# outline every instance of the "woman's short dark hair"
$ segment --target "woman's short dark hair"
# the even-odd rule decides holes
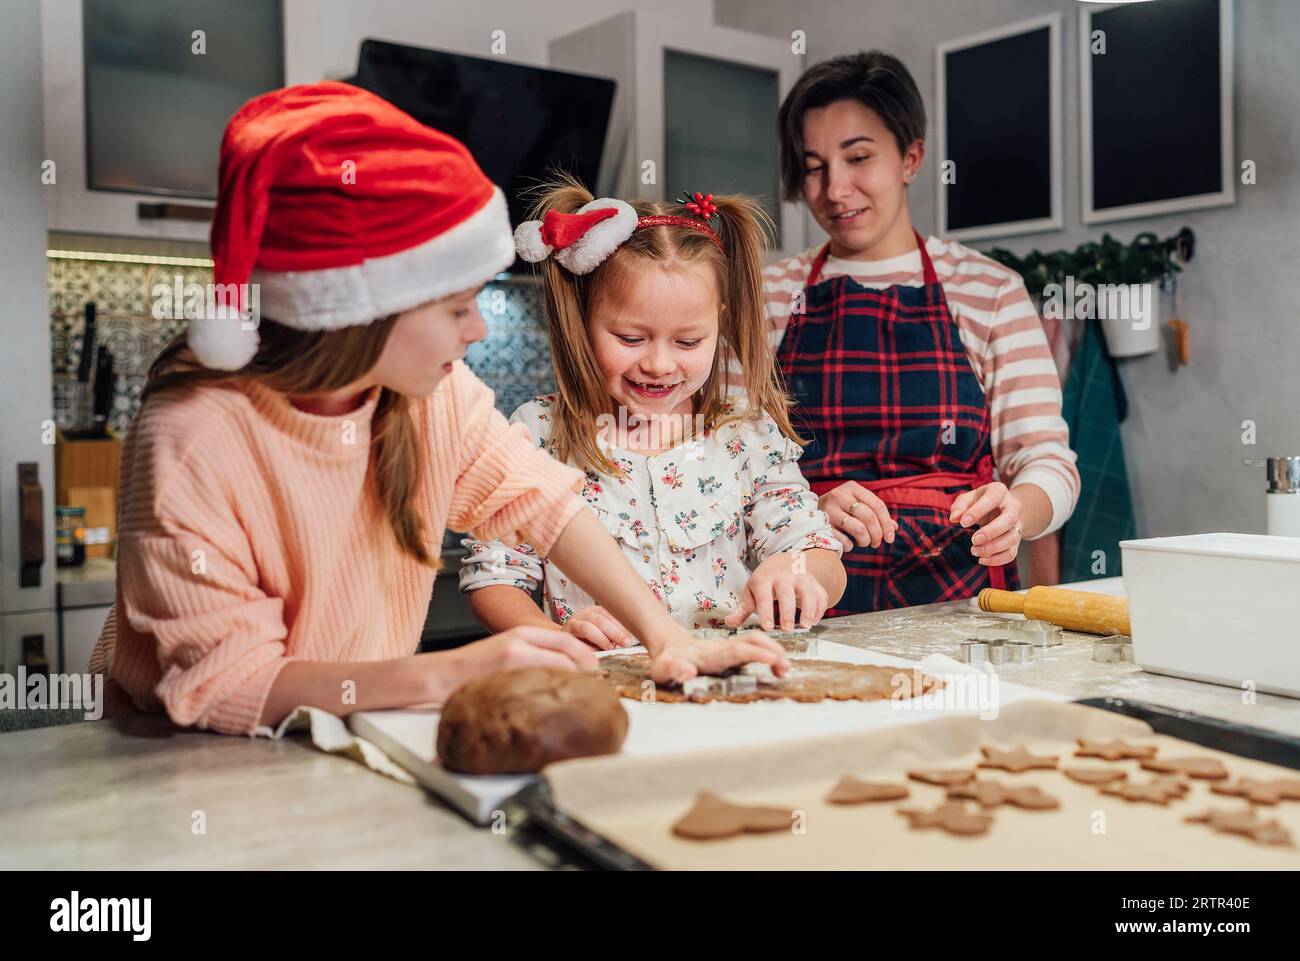
[[[901,153],[925,134],[926,116],[922,97],[913,77],[905,65],[893,55],[874,50],[834,58],[814,65],[799,78],[783,102],[778,115],[778,125],[783,198],[789,202],[800,198],[804,173],[803,119],[806,112],[842,100],[856,100],[876,112],[896,138]]]

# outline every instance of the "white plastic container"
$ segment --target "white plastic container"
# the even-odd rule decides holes
[[[1300,538],[1231,533],[1207,534],[1120,541],[1124,582],[1129,601],[1135,660],[1144,670],[1300,699]]]

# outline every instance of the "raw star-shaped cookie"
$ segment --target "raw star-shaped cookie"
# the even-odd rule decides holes
[[[912,829],[937,827],[951,834],[966,836],[982,834],[987,831],[993,820],[992,816],[983,813],[967,811],[964,801],[948,801],[930,811],[911,809],[899,809],[898,813],[908,818]]]
[[[844,805],[880,801],[896,800],[908,797],[911,791],[905,784],[868,782],[846,775],[834,786],[825,798],[827,803]]]
[[[1212,792],[1223,795],[1243,797],[1251,803],[1273,805],[1283,800],[1300,800],[1300,778],[1284,778],[1269,780],[1242,778],[1232,784],[1215,783],[1209,787]]]
[[[1096,741],[1081,738],[1077,740],[1078,748],[1075,753],[1075,757],[1094,757],[1112,761],[1126,759],[1147,759],[1155,757],[1158,749],[1153,745],[1131,745],[1122,740]]]
[[[1033,769],[1056,769],[1058,760],[1057,756],[1039,756],[1031,753],[1022,745],[1008,750],[984,746],[980,749],[984,757],[977,766],[982,768],[999,769],[1014,773],[1019,773]]]
[[[1139,764],[1143,769],[1168,774],[1182,774],[1195,779],[1220,780],[1230,777],[1229,771],[1217,758],[1207,757],[1192,757],[1172,759],[1146,759]]]
[[[1045,810],[1058,808],[1060,804],[1058,799],[1045,793],[1036,786],[1013,786],[990,780],[968,782],[950,787],[947,793],[949,799],[973,799],[983,808],[997,807],[1003,803],[1030,810]]]
[[[1194,823],[1204,823],[1216,831],[1246,836],[1259,843],[1288,846],[1292,845],[1292,838],[1288,830],[1276,820],[1262,821],[1258,819],[1253,809],[1235,811],[1218,809],[1210,809],[1198,815],[1187,816],[1184,820]]]
[[[673,834],[693,840],[708,840],[728,837],[743,833],[763,833],[790,829],[794,812],[789,808],[744,805],[734,804],[709,792],[700,792],[692,809],[672,826]]]
[[[1170,800],[1183,797],[1188,792],[1188,786],[1178,777],[1157,777],[1145,784],[1133,783],[1112,784],[1102,788],[1102,793],[1117,796],[1132,802],[1148,802],[1167,806]]]
[[[941,786],[949,786],[969,781],[975,779],[975,772],[971,769],[931,769],[927,770],[908,771],[908,777],[924,783]]]
[[[1090,785],[1104,785],[1126,780],[1127,772],[1118,769],[1098,768],[1076,768],[1063,768],[1062,773],[1069,778],[1079,783]]]

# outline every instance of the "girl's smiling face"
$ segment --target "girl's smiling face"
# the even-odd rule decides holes
[[[844,257],[885,257],[902,251],[891,249],[901,243],[905,249],[913,246],[907,209],[905,185],[915,176],[924,156],[924,144],[918,140],[904,152],[880,115],[856,99],[846,99],[806,111],[803,121],[804,162],[803,197],[816,221],[830,237],[832,255]]]
[[[593,306],[588,326],[596,362],[616,411],[620,405],[633,414],[649,417],[671,414],[687,417],[694,412],[693,395],[703,387],[712,373],[719,332],[720,299],[711,270],[705,265],[679,264],[666,268],[650,261],[643,269],[631,271],[626,281],[599,298]]]

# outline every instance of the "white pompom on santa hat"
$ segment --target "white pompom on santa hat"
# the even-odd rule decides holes
[[[326,331],[361,325],[482,284],[510,266],[516,256],[505,198],[457,139],[423,125],[382,98],[349,84],[330,81],[282,88],[249,100],[229,121],[221,145],[218,198],[211,235],[216,290],[215,307],[190,323],[186,341],[200,363],[216,369],[240,370],[256,356],[260,314],[297,331]]]

